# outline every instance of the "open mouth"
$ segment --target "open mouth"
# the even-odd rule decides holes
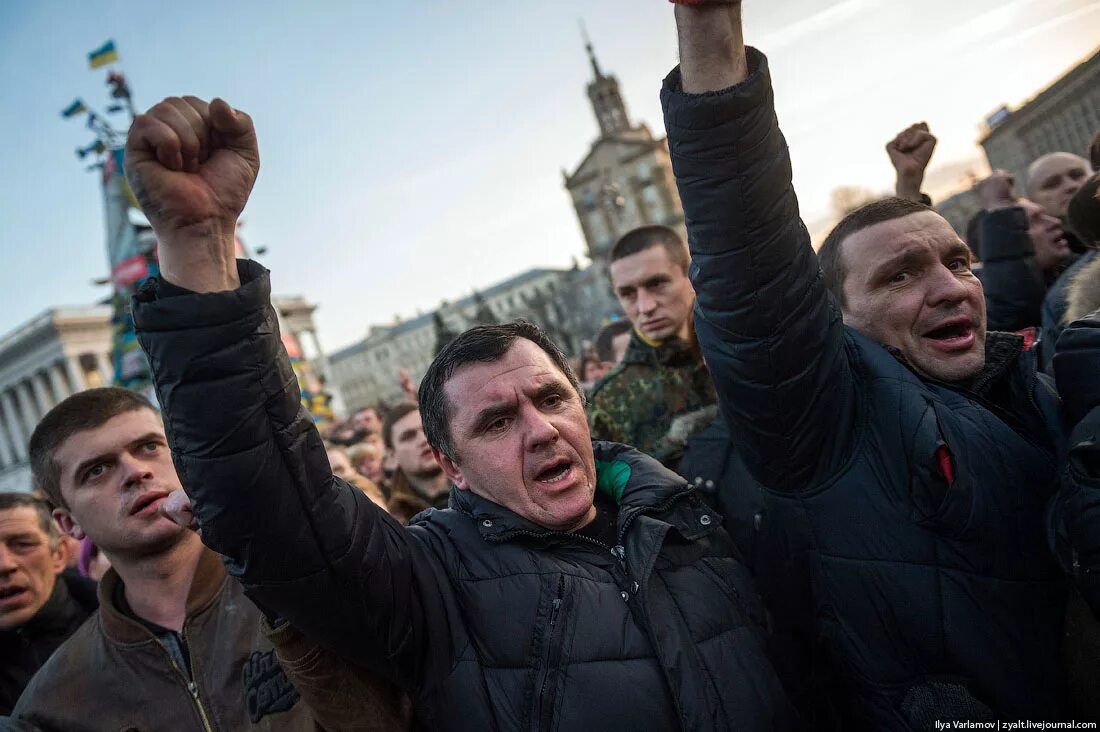
[[[937,347],[947,350],[961,350],[969,348],[975,341],[975,332],[971,320],[963,318],[951,321],[925,333],[923,337],[933,341]]]
[[[133,515],[144,512],[152,506],[165,498],[167,494],[162,492],[153,492],[144,494],[135,500],[131,507],[130,514]]]
[[[535,479],[537,482],[549,484],[557,483],[569,475],[572,469],[572,462],[565,459],[561,459],[553,462],[536,474]]]
[[[10,587],[0,588],[0,602],[16,599],[22,597],[29,592],[26,588],[14,586],[8,586]]]

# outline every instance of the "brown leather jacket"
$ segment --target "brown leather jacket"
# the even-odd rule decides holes
[[[412,709],[410,699],[399,688],[363,668],[341,658],[308,639],[286,622],[273,626],[265,618],[262,623],[265,633],[274,645],[279,663],[313,713],[313,718],[328,732],[399,732],[412,729]]]
[[[187,732],[235,732],[241,730],[292,732],[314,732],[320,728],[279,665],[271,644],[262,634],[259,610],[245,597],[238,583],[229,579],[218,555],[207,550],[200,559],[188,597],[183,632],[193,680],[188,678],[166,646],[148,628],[124,614],[116,602],[122,580],[112,568],[103,578],[99,588],[100,609],[63,644],[30,682],[11,716],[35,724],[45,732]]]

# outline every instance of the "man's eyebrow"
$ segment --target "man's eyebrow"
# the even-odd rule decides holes
[[[40,536],[30,532],[9,534],[0,538],[0,541],[4,542],[26,540],[31,539],[40,540]]]
[[[566,387],[557,382],[548,382],[539,387],[534,394],[535,400],[540,401],[550,396],[559,396],[567,393]]]
[[[910,249],[897,256],[890,259],[877,266],[872,272],[872,281],[876,281],[888,275],[892,275],[895,270],[909,266],[922,263],[926,256],[924,249]]]
[[[489,406],[479,412],[472,424],[471,433],[475,433],[479,432],[496,420],[502,417],[510,416],[515,413],[516,407],[515,402],[504,402]]]
[[[86,470],[99,463],[111,460],[115,457],[113,452],[106,452],[84,460],[78,464],[72,472],[72,478],[78,481],[80,477]]]
[[[83,472],[96,464],[112,459],[114,456],[114,452],[105,452],[85,460],[78,464],[72,473],[73,479],[78,479]],[[151,441],[154,441],[166,444],[166,438],[162,433],[151,431],[139,437],[132,441],[127,445],[127,449],[135,447]]]

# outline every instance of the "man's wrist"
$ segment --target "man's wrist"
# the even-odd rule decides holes
[[[675,5],[675,14],[679,39],[681,76],[684,93],[694,94],[723,90],[748,79],[748,65],[743,38],[740,3],[708,3],[699,5]]]
[[[236,290],[240,285],[236,264],[235,226],[213,223],[204,223],[165,233],[157,231],[159,264],[161,277],[172,284],[198,293]]]
[[[896,183],[895,192],[898,197],[916,202],[922,201],[921,189],[923,184],[923,176],[917,177],[905,177],[899,176]]]

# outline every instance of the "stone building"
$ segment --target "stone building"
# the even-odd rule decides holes
[[[27,491],[31,489],[27,448],[30,435],[42,416],[59,401],[78,391],[111,383],[113,369],[110,361],[111,341],[111,308],[105,304],[86,307],[52,308],[0,339],[0,491]]]
[[[623,234],[642,225],[659,224],[670,226],[686,237],[683,213],[671,166],[667,138],[656,138],[645,124],[632,124],[616,76],[603,74],[589,42],[587,48],[594,77],[587,87],[588,96],[599,126],[599,137],[592,143],[587,155],[572,173],[563,170],[563,183],[570,196],[586,242],[588,258],[599,268],[605,268],[610,249]]]
[[[112,308],[107,303],[82,307],[59,307],[50,309],[9,333],[0,340],[0,491],[28,491],[32,488],[28,456],[28,441],[35,427],[46,412],[66,397],[85,389],[111,385],[114,373],[111,361],[112,339]],[[273,304],[279,314],[283,335],[299,341],[309,338],[314,352],[308,360],[309,367],[324,374],[324,355],[317,340],[312,318],[314,307],[299,297],[274,297]]]
[[[987,119],[985,136],[980,141],[992,169],[1004,169],[1014,173],[1021,191],[1026,179],[1027,167],[1033,160],[1048,153],[1063,151],[1084,156],[1093,137],[1100,129],[1100,50],[1071,70],[1013,112],[1004,107]]]
[[[544,328],[567,354],[576,354],[615,310],[606,282],[595,277],[592,268],[582,270],[576,267],[570,270],[548,269],[531,269],[453,303],[444,303],[435,311],[387,326],[372,326],[364,340],[333,353],[329,358],[332,378],[342,394],[347,408],[352,411],[378,402],[391,403],[404,398],[397,376],[399,369],[407,369],[414,382],[420,381],[440,346],[439,334],[455,335],[474,325],[492,320],[503,323],[521,317]]]

